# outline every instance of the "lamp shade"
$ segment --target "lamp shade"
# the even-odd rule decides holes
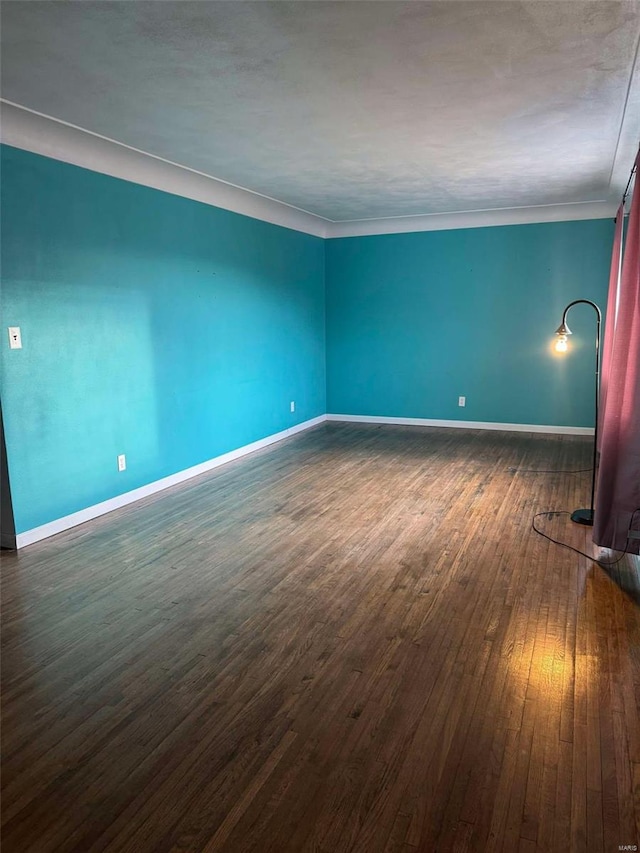
[[[563,335],[567,336],[572,334],[572,333],[567,324],[563,321],[556,331],[555,334],[559,336]]]

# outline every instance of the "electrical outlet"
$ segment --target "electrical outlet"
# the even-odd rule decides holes
[[[295,412],[295,402],[293,401],[291,401],[290,406],[290,412]]]
[[[118,470],[121,472],[126,470],[126,458],[125,454],[122,454],[117,456]]]
[[[458,401],[458,406],[461,407],[465,407],[466,405],[466,397],[464,396],[459,396]]]
[[[8,327],[10,349],[22,349],[21,334],[20,327]]]

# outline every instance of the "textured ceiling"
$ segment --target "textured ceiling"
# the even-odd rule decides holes
[[[634,68],[640,33],[640,3],[570,1],[488,2],[188,2],[2,2],[2,94],[4,99],[335,221],[580,202],[611,198],[626,181],[640,134],[640,100]]]

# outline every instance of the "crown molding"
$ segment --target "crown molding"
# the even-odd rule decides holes
[[[383,219],[359,220],[330,223],[327,228],[326,238],[335,238],[474,228],[592,219],[614,218],[616,210],[616,202],[598,200],[588,202],[528,207],[510,208],[431,214]]]
[[[320,237],[325,237],[328,223],[326,219],[246,189],[225,182],[43,114],[34,111],[0,98],[2,119],[0,127],[0,140],[5,144],[117,178],[160,190],[270,223]]]
[[[1,111],[0,140],[5,144],[127,181],[146,186],[273,224],[323,238],[334,238],[459,229],[614,217],[616,201],[600,200],[580,203],[456,212],[347,221],[333,221],[177,164],[0,98]]]

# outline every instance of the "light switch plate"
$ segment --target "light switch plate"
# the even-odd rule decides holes
[[[22,349],[21,335],[20,327],[8,327],[9,341],[11,349]]]

